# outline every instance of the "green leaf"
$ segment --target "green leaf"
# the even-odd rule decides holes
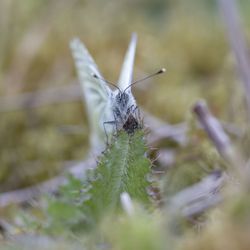
[[[146,190],[149,185],[148,181],[146,179],[147,174],[150,172],[151,162],[145,157],[146,149],[144,137],[144,133],[142,131],[138,131],[132,135],[129,135],[123,131],[118,134],[118,137],[114,137],[112,143],[109,148],[105,151],[95,172],[96,180],[92,183],[92,187],[89,192],[91,198],[83,204],[84,210],[88,213],[90,213],[90,217],[97,219],[104,214],[108,212],[109,213],[118,208],[120,203],[120,194],[123,192],[127,192],[134,199],[140,201],[144,204],[149,204],[149,197]]]
[[[55,221],[58,228],[58,223],[71,228],[79,228],[79,222],[83,224],[80,228],[90,228],[95,225],[106,215],[116,212],[120,207],[120,193],[127,192],[135,200],[146,206],[150,204],[150,199],[147,190],[149,183],[146,178],[148,173],[150,172],[151,164],[150,160],[146,158],[146,148],[143,130],[139,130],[130,136],[124,131],[120,131],[117,136],[114,136],[111,143],[100,158],[97,168],[88,172],[85,180],[78,180],[71,176],[67,185],[61,188],[58,196],[51,201],[48,207],[48,212],[50,216],[51,225],[53,228],[53,221]]]

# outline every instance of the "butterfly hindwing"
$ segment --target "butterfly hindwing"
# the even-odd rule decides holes
[[[121,104],[127,99],[127,103],[122,112],[123,112],[121,124],[121,128],[125,129],[129,126],[130,122],[126,120],[128,120],[132,121],[132,117],[134,117],[135,122],[136,120],[137,115],[132,113],[134,113],[134,111],[138,111],[136,102],[131,90],[130,84],[132,83],[133,73],[135,55],[137,42],[137,34],[133,33],[125,56],[120,75],[118,82],[119,87],[123,93],[123,102],[121,100]],[[119,106],[119,102],[118,105],[116,106]]]
[[[120,74],[118,82],[118,85],[121,90],[125,90],[132,82],[133,73],[134,63],[135,54],[137,41],[137,36],[134,32],[131,37],[131,40],[125,56],[124,60]]]

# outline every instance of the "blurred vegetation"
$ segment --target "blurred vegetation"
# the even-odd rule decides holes
[[[49,225],[44,226],[50,230],[65,232],[65,226],[69,230],[94,229],[102,219],[102,218],[117,211],[120,206],[120,194],[124,192],[128,192],[132,198],[147,206],[151,203],[146,191],[150,184],[145,177],[150,173],[151,167],[151,161],[145,157],[146,149],[144,135],[143,131],[138,131],[130,137],[126,132],[121,131],[117,137],[113,137],[111,145],[107,147],[104,154],[100,158],[98,166],[93,170],[89,170],[82,181],[71,176],[67,185],[61,187],[60,196],[50,200],[48,207],[48,212],[50,216]],[[43,221],[42,225],[47,224]]]
[[[105,78],[116,82],[122,61],[131,33],[135,31],[139,35],[134,78],[137,79],[162,67],[167,69],[167,75],[140,84],[133,91],[139,105],[161,119],[174,124],[187,121],[191,127],[188,144],[183,147],[172,146],[176,151],[176,160],[166,178],[164,189],[167,195],[171,195],[185,187],[198,181],[212,170],[225,169],[227,164],[222,160],[207,138],[205,134],[192,128],[194,121],[190,114],[191,107],[196,100],[202,98],[207,100],[213,113],[222,120],[232,123],[242,129],[246,129],[247,121],[240,81],[235,68],[236,63],[229,48],[224,27],[219,14],[216,1],[196,0],[135,0],[116,1],[82,0],[61,1],[35,0],[1,0],[0,8],[0,98],[11,97],[29,92],[39,91],[76,84],[76,75],[68,44],[71,39],[77,36],[84,42],[96,61]],[[63,169],[69,162],[82,160],[88,153],[88,123],[82,99],[73,101],[5,112],[0,110],[0,191],[3,192],[35,184],[61,173]],[[206,249],[249,249],[249,213],[244,212],[249,209],[249,200],[244,192],[238,202],[224,204],[220,211],[214,211],[206,218],[211,222],[197,237],[196,230],[188,231],[174,247],[179,249],[205,249],[205,245],[214,244]],[[110,243],[114,249],[133,249],[130,245],[136,245],[138,249],[172,249],[172,240],[161,236],[161,229],[166,227],[157,213],[150,216],[141,206],[136,204],[136,218],[132,219],[121,213],[116,221],[111,217],[101,224],[99,229],[106,241]],[[250,39],[250,1],[238,0],[247,39]],[[241,141],[231,137],[246,156],[249,156],[249,131]],[[49,249],[63,249],[61,243],[45,238]],[[247,224],[234,223],[233,217],[240,213]],[[65,249],[80,249],[78,245],[70,244],[66,242]],[[39,240],[25,236],[22,240],[24,246],[28,242]],[[73,125],[73,132],[66,133],[63,127]],[[222,210],[228,211],[225,216],[220,215]],[[164,245],[169,239],[170,245]],[[3,215],[7,212],[1,211]]]
[[[36,1],[26,0],[22,2],[3,0],[0,7],[1,11],[0,29],[1,33],[0,44],[0,95],[5,96],[12,96],[30,91],[43,90],[57,86],[66,86],[75,81],[76,74],[68,46],[70,40],[75,36],[79,36],[92,53],[105,77],[115,82],[131,32],[136,31],[139,37],[135,69],[135,78],[142,76],[142,72],[150,73],[161,67],[167,67],[167,76],[141,84],[134,92],[141,106],[150,111],[156,116],[173,123],[182,122],[196,98],[205,97],[216,114],[228,120],[232,117],[237,117],[238,107],[231,108],[232,89],[238,80],[234,73],[234,64],[224,36],[224,32],[215,2],[211,1],[121,1]],[[4,191],[28,185],[57,174],[64,162],[84,158],[88,147],[88,127],[86,115],[80,99],[69,103],[51,105],[34,109],[1,113],[0,129],[1,143],[0,190]],[[84,132],[77,134],[64,134],[59,128],[65,125],[80,125]],[[246,0],[241,2],[245,11],[250,6]]]

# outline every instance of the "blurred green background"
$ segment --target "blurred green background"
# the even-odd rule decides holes
[[[72,92],[77,93],[78,84],[73,62],[68,45],[71,39],[77,36],[84,42],[96,61],[105,78],[115,82],[118,77],[121,64],[132,32],[137,32],[139,38],[136,57],[134,78],[137,79],[163,67],[167,68],[167,74],[140,84],[133,90],[139,105],[156,116],[171,123],[181,122],[186,119],[195,100],[205,98],[208,102],[214,114],[227,121],[242,122],[242,118],[237,115],[242,104],[238,78],[235,72],[235,62],[228,45],[224,26],[219,13],[216,1],[196,0],[126,0],[122,1],[110,0],[62,0],[58,1],[40,0],[0,0],[0,160],[0,192],[31,185],[62,172],[62,168],[70,162],[83,159],[88,152],[88,126],[86,114],[80,96],[73,94],[74,98],[66,97]],[[238,1],[247,37],[250,37],[250,1]],[[37,101],[38,96],[34,94],[26,95],[38,92],[43,94],[41,98],[46,104],[31,108]],[[53,101],[57,93],[57,103],[45,102],[48,98]],[[23,101],[21,105],[18,101],[22,93]]]

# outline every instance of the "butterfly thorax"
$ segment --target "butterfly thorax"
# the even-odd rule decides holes
[[[136,107],[136,104],[134,99],[132,95],[130,95],[130,93],[120,91],[114,96],[113,103],[112,107],[115,121],[118,128],[119,129],[123,127],[123,126],[126,122],[129,116],[132,115],[133,117],[133,113]]]

